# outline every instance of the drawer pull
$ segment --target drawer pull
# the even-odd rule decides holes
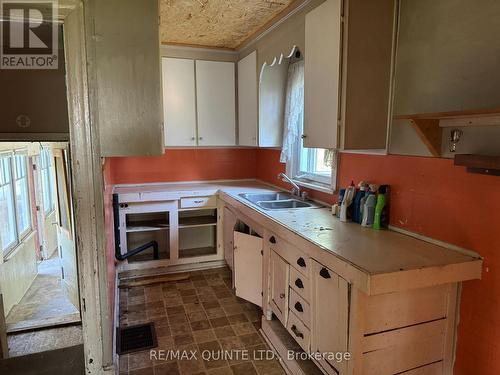
[[[304,258],[300,257],[298,258],[296,263],[301,267],[306,267],[306,264]]]
[[[279,295],[280,299],[284,299],[285,297],[285,293],[282,293]]]
[[[326,268],[322,268],[319,273],[321,277],[322,277],[326,279],[332,278],[331,277],[327,269]]]
[[[303,333],[300,332],[295,325],[292,325],[291,328],[291,330],[295,335],[296,336],[302,339],[304,339],[304,337]]]
[[[302,306],[300,302],[296,302],[294,306],[297,311],[302,312],[304,311]]]
[[[275,244],[276,244],[276,238],[273,236],[271,236],[269,240],[270,243]]]
[[[196,204],[202,203],[205,201],[203,200],[195,200],[194,203],[198,203]]]
[[[303,289],[304,289],[304,287],[303,283],[301,279],[297,278],[295,281],[295,284],[298,288]]]

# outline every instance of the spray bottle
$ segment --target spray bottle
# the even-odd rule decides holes
[[[377,199],[376,193],[378,189],[378,186],[374,184],[369,185],[370,190],[365,202],[363,210],[363,215],[361,225],[365,227],[371,227],[373,224],[375,214],[375,210]]]
[[[375,209],[375,213],[373,225],[373,228],[379,230],[383,228],[388,226],[388,204],[387,206],[388,201],[387,197],[388,193],[388,185],[380,185],[379,192]]]
[[[362,219],[361,212],[361,201],[364,196],[365,198],[365,194],[368,188],[368,185],[363,181],[361,181],[358,185],[358,190],[357,190],[353,201],[352,216],[352,221],[357,223],[361,223]]]
[[[343,222],[347,222],[350,215],[349,216],[350,211],[350,207],[354,198],[355,192],[356,192],[356,188],[353,181],[352,181],[350,186],[346,188],[340,209],[340,221]]]

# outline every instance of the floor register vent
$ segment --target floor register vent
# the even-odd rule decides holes
[[[117,337],[117,354],[121,355],[124,354],[141,351],[157,347],[157,341],[154,323],[153,323],[118,328]]]

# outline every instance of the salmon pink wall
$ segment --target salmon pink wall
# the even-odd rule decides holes
[[[117,157],[108,159],[110,183],[116,184],[137,183],[166,182],[213,180],[224,179],[240,179],[255,178],[256,172],[256,149],[219,148],[215,149],[167,149],[164,155],[155,157]]]
[[[350,154],[341,154],[339,170],[339,186],[346,186],[353,180],[357,182],[364,180],[380,184],[385,183],[391,185],[391,224],[421,234],[476,251],[484,258],[483,280],[464,282],[463,287],[457,350],[457,358],[454,371],[455,375],[467,375],[476,374],[487,375],[500,374],[500,270],[500,238],[498,227],[500,220],[500,177],[488,176],[467,173],[464,168],[454,166],[452,160],[431,158],[396,156],[381,156]],[[279,162],[279,150],[259,150],[257,157],[258,164],[257,177],[277,185],[276,175],[284,169],[284,165]]]

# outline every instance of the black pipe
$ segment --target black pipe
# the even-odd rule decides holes
[[[124,254],[121,254],[120,232],[119,213],[119,207],[118,194],[114,193],[112,198],[113,200],[113,210],[114,226],[115,248],[115,259],[122,261],[143,251],[149,248],[153,247],[153,256],[155,260],[159,260],[159,247],[157,241],[151,241],[134,249],[131,250]]]

